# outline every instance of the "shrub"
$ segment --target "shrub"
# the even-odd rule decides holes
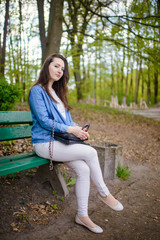
[[[6,111],[11,109],[15,104],[15,103],[21,95],[21,89],[15,85],[13,84],[9,84],[5,79],[1,79],[0,82],[0,110],[2,111]]]

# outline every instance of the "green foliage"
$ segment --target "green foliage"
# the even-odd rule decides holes
[[[3,141],[3,144],[6,146],[12,146],[10,145],[16,141],[14,140],[10,140],[6,141]]]
[[[53,190],[52,193],[54,195],[58,192],[55,190]]]
[[[12,145],[13,142],[14,144],[15,140],[10,140],[8,141],[3,141],[4,146],[9,150],[11,149]]]
[[[13,107],[15,103],[21,95],[21,90],[17,86],[13,84],[9,84],[6,80],[2,79],[1,78],[0,85],[0,110],[3,111],[7,111],[11,109]]]
[[[26,215],[24,214],[22,214],[22,217],[23,221],[27,221],[28,223],[28,219]]]
[[[62,201],[66,200],[63,198],[65,197],[63,197],[58,198]]]
[[[10,174],[6,177],[10,179],[15,179],[17,177],[17,173],[13,173],[11,174]]]
[[[63,172],[63,176],[68,187],[69,186],[77,184],[76,183],[76,178],[72,178],[72,176],[67,179],[66,176],[66,174],[64,170]]]
[[[119,162],[117,169],[117,171],[116,176],[121,179],[126,180],[128,180],[130,176],[131,172],[131,171],[128,170],[128,166],[124,167],[121,166]]]
[[[57,204],[53,204],[55,205],[51,205],[51,206],[54,210],[58,210],[58,208]]]
[[[70,177],[67,181],[67,186],[75,185],[76,183],[76,178],[74,178]]]

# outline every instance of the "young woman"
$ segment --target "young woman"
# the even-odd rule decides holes
[[[68,64],[65,58],[61,55],[57,54],[53,54],[46,59],[37,82],[32,87],[29,94],[29,102],[33,120],[32,135],[32,141],[36,154],[42,157],[50,159],[49,147],[53,126],[53,117],[54,119],[54,132],[67,132],[73,134],[81,139],[88,137],[88,133],[75,123],[72,119],[69,111],[70,109],[67,99],[67,84],[69,79]],[[76,172],[77,178],[75,189],[78,209],[75,221],[76,223],[84,226],[94,233],[99,233],[103,232],[102,228],[95,224],[88,216],[88,202],[90,187],[90,177],[97,188],[99,199],[115,211],[119,211],[123,210],[122,204],[111,195],[103,179],[96,150],[89,145],[79,144],[66,145],[54,139],[54,143],[52,145],[53,157],[53,161],[64,162]]]

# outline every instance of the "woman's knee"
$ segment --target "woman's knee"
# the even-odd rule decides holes
[[[86,153],[85,151],[85,156],[88,161],[97,161],[98,159],[98,155],[96,150],[92,147],[88,147]]]

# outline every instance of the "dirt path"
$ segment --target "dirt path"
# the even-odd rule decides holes
[[[160,108],[149,108],[151,109],[141,110],[134,110],[131,112],[137,115],[140,115],[145,117],[154,119],[160,121]]]
[[[94,111],[86,109],[86,110],[77,108],[72,113],[73,119],[81,124],[87,122],[91,123],[90,136],[90,141],[103,141],[117,143],[123,145],[124,159],[124,165],[127,165],[131,171],[131,176],[129,180],[125,181],[117,179],[106,181],[110,190],[123,204],[125,208],[123,212],[117,213],[110,209],[97,199],[95,186],[91,186],[89,205],[89,214],[93,220],[103,228],[104,232],[99,235],[94,234],[83,227],[78,225],[74,221],[76,210],[76,200],[74,192],[74,187],[71,187],[71,191],[69,197],[62,202],[52,195],[49,186],[39,186],[35,185],[34,178],[28,178],[23,174],[14,180],[6,179],[1,179],[0,211],[1,209],[0,220],[0,239],[5,240],[10,240],[14,239],[19,240],[84,240],[104,240],[108,239],[113,240],[160,240],[160,139],[160,126],[159,122],[149,119],[142,119],[138,116],[128,116],[121,113],[119,115],[106,113],[98,110]],[[43,209],[46,201],[53,201],[53,203],[58,203],[59,210],[51,212]],[[16,213],[25,210],[28,221],[23,217],[19,217]],[[13,231],[13,222],[20,226],[19,231]],[[21,145],[12,146],[12,152],[15,147],[17,152]],[[74,176],[73,172],[69,169],[68,176]],[[2,151],[6,154],[8,150],[3,147]],[[28,148],[29,143],[25,143]]]

